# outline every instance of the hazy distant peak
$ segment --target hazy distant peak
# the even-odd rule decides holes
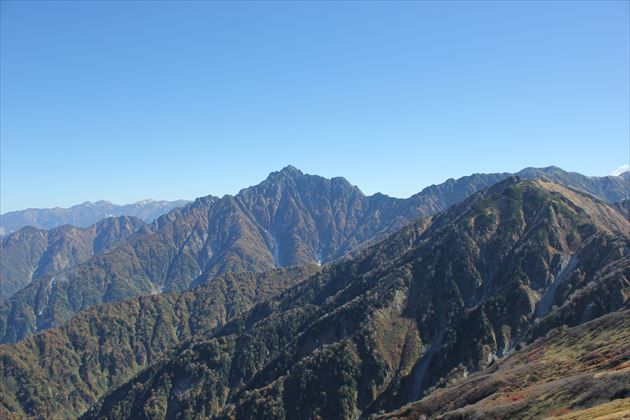
[[[158,201],[151,199],[147,199],[135,203],[123,205],[117,205],[105,200],[100,200],[95,202],[87,201],[68,208],[57,207],[53,208],[31,209],[9,212],[2,215],[0,226],[0,233],[5,234],[16,231],[25,226],[32,226],[42,229],[51,229],[65,224],[69,224],[80,227],[87,227],[107,217],[128,216],[134,216],[148,223],[175,208],[183,206],[189,202],[184,200],[172,201]]]
[[[110,205],[111,203],[105,200],[99,200],[94,202],[90,201],[86,201],[80,204],[72,206],[73,207],[79,207],[81,206],[86,207],[90,207],[106,205]]]

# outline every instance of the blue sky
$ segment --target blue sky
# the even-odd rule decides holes
[[[29,207],[67,206],[89,200],[107,199],[120,204],[145,198],[170,199],[234,193],[265,178],[268,173],[291,163],[304,171],[330,177],[343,175],[367,193],[382,192],[394,196],[407,197],[427,185],[476,172],[516,171],[524,167],[553,165],[591,175],[605,175],[629,160],[629,2],[365,2],[276,3],[156,2],[5,2],[1,2],[0,119],[0,208],[2,212]]]

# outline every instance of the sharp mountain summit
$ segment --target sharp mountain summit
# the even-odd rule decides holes
[[[140,214],[125,206],[113,217],[71,215],[78,208],[16,212],[2,216],[2,226],[12,232],[2,237],[0,291],[0,416],[11,418],[157,419],[230,418],[310,419],[394,417],[429,418],[534,418],[562,415],[618,415],[630,412],[630,338],[628,331],[630,284],[629,174],[592,178],[553,167],[525,169],[517,173],[476,174],[426,188],[405,200],[380,194],[367,196],[343,178],[325,179],[288,166],[234,195],[201,197],[191,202],[147,203],[150,209]]]

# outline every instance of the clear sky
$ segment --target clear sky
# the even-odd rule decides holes
[[[367,193],[381,192],[404,198],[428,185],[475,172],[516,171],[527,166],[555,165],[590,175],[606,175],[629,160],[630,135],[629,2],[606,2],[371,2],[267,3],[66,1],[1,2],[0,123],[0,208],[2,212],[30,207],[67,206],[89,200],[105,199],[121,204],[145,198],[172,199],[235,193],[241,188],[258,183],[270,172],[291,164],[307,172],[329,177],[341,175]]]

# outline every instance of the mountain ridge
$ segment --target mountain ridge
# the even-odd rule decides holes
[[[348,261],[328,266],[311,278],[233,320],[210,336],[196,336],[175,355],[152,365],[123,386],[109,391],[83,418],[150,417],[171,417],[175,414],[246,418],[273,417],[299,418],[316,416],[354,418],[400,407],[443,384],[483,368],[519,345],[520,341],[537,338],[556,326],[551,318],[573,326],[623,308],[628,287],[629,239],[626,229],[610,234],[622,219],[602,222],[604,229],[594,222],[595,213],[581,213],[579,203],[554,191],[546,181],[520,181],[513,177],[474,195],[434,217],[425,229],[414,223]],[[549,310],[538,322],[536,313],[547,293],[551,294]],[[578,198],[594,206],[610,207],[581,192]],[[575,265],[564,263],[571,255],[577,255]]]
[[[2,343],[18,340],[35,332],[62,323],[85,306],[152,293],[156,290],[183,290],[197,283],[196,279],[201,275],[254,270],[261,271],[284,266],[327,263],[355,255],[364,247],[379,241],[416,218],[437,213],[478,191],[507,178],[510,174],[478,174],[430,187],[406,199],[391,198],[382,194],[367,196],[344,178],[336,177],[331,179],[305,174],[292,165],[271,174],[259,184],[241,190],[236,196],[202,197],[183,207],[175,209],[155,220],[148,231],[134,235],[125,243],[103,256],[98,256],[66,271],[62,277],[42,279],[28,285],[0,307],[0,335]],[[614,201],[625,187],[623,180],[614,178],[595,179],[549,167],[523,170],[525,177],[544,177],[550,179],[561,179],[563,184],[588,190],[598,197]]]
[[[43,208],[30,208],[7,212],[0,216],[0,234],[5,235],[28,225],[43,229],[49,229],[65,224],[72,224],[79,227],[86,227],[106,217],[123,215],[139,217],[148,224],[161,215],[176,207],[180,207],[189,203],[189,200],[177,200],[173,201],[145,199],[130,204],[118,205],[106,200],[88,201],[66,208],[61,207]],[[549,166],[540,168],[528,167],[514,173],[505,172],[501,173],[476,173],[455,179],[450,178],[439,184],[434,184],[424,187],[420,193],[412,194],[409,198],[433,190],[437,187],[463,180],[481,176],[496,176],[504,178],[511,175],[515,175],[529,178],[538,177],[545,173],[553,181],[563,183],[560,178],[572,177],[582,178],[582,185],[593,184],[604,180],[613,185],[608,189],[602,188],[597,192],[588,188],[581,188],[615,203],[630,198],[630,194],[622,189],[617,184],[630,181],[630,171],[627,170],[617,175],[597,176],[586,176],[576,172],[567,172],[556,166]],[[92,216],[87,220],[58,215],[59,220],[55,221],[45,220],[38,222],[39,216],[31,214],[36,212],[62,213],[83,208],[93,208],[102,207],[115,210],[107,214],[103,209],[100,216]],[[269,176],[273,174],[288,173],[304,175],[302,171],[292,165],[288,165],[280,171],[271,172]],[[140,209],[147,206],[159,207],[151,212]],[[394,198],[384,193],[378,192],[372,195],[382,195],[387,197]],[[330,179],[339,178],[348,181],[341,177],[334,177]],[[589,182],[583,180],[593,180]],[[240,192],[248,188],[243,188]]]
[[[274,280],[286,276],[281,269],[266,280],[263,273],[208,275],[200,289],[139,298],[86,309],[63,326],[14,344],[0,346],[0,361],[4,375],[0,403],[4,410],[45,416],[78,415],[99,399],[85,414],[85,418],[175,417],[175,413],[246,418],[266,416],[297,418],[301,415],[355,417],[397,408],[489,364],[562,324],[577,325],[627,306],[629,247],[628,221],[615,208],[590,195],[543,180],[530,181],[512,177],[479,192],[433,217],[417,219],[353,258],[319,268],[304,277],[298,274],[282,286]],[[259,277],[274,286],[261,302],[240,298],[225,306],[223,299],[242,295],[225,292],[234,287],[249,296]],[[148,345],[134,348],[136,362],[123,355],[135,340]],[[184,338],[149,340],[143,331],[155,331],[156,336]],[[133,334],[125,333],[128,321],[140,318]],[[145,320],[158,319],[160,328],[143,327]],[[78,390],[98,379],[100,385],[91,387],[89,393]],[[109,335],[100,330],[107,325],[117,326]],[[37,358],[41,351],[57,357]],[[137,373],[133,378],[120,374],[125,371]],[[75,372],[72,381],[67,381],[67,372]],[[225,205],[236,205],[235,200],[226,199]],[[105,321],[114,315],[120,322]],[[46,389],[60,389],[52,396]],[[233,317],[225,315],[233,307]]]

